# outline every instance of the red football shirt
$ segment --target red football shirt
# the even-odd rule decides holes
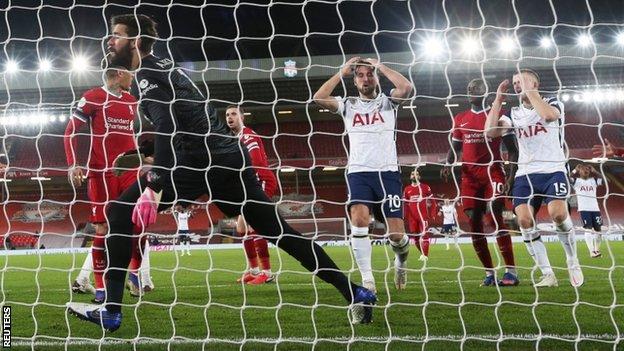
[[[273,186],[277,186],[277,180],[274,174],[268,167],[268,160],[262,139],[249,127],[243,127],[241,138],[242,143],[246,147],[251,159],[252,166],[253,166],[260,181],[265,183],[265,187]]]
[[[90,127],[91,147],[88,166],[90,170],[103,170],[112,166],[117,156],[126,152],[137,148],[134,136],[133,124],[137,109],[137,101],[129,92],[124,92],[120,95],[115,95],[104,87],[98,87],[85,92],[74,111],[66,129],[64,142],[67,162],[69,166],[74,165],[77,143],[76,138],[70,138],[82,125],[89,123]]]
[[[405,221],[416,220],[427,220],[431,216],[437,212],[437,207],[436,203],[433,199],[433,195],[430,187],[426,184],[421,182],[417,185],[409,184],[404,189],[403,198],[405,202],[405,208],[404,215]],[[426,208],[429,203],[429,210]]]
[[[500,148],[502,138],[487,138],[487,144],[484,129],[489,109],[477,112],[471,109],[462,112],[454,117],[454,126],[452,132],[452,139],[463,143],[462,152],[462,169],[465,173],[477,170],[480,171],[491,165],[493,168],[497,168],[502,171],[502,162],[497,162],[502,160]]]

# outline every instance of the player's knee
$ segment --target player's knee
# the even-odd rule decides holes
[[[533,219],[529,217],[518,217],[518,224],[521,228],[525,228],[525,229],[534,227],[533,226]]]
[[[485,236],[486,235],[471,235],[471,239],[473,243],[477,242],[481,242],[485,240],[485,241],[487,240]]]
[[[552,215],[552,219],[555,223],[560,224],[564,222],[567,219],[568,215],[567,213],[556,213]]]

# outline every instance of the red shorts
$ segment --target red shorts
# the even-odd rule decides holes
[[[137,171],[126,171],[118,177],[109,172],[105,173],[99,172],[90,172],[87,180],[88,184],[87,194],[91,204],[91,210],[90,221],[93,223],[107,223],[105,212],[105,208],[108,201],[114,200],[125,190],[137,181]]]
[[[473,209],[479,206],[485,206],[487,202],[492,200],[502,194],[504,190],[505,180],[505,174],[501,171],[493,171],[488,175],[487,169],[483,168],[483,172],[473,172],[468,176],[463,176],[461,183],[461,197],[464,210],[465,209]]]
[[[428,222],[419,218],[417,219],[411,219],[407,221],[407,228],[409,233],[418,234],[422,234],[426,232],[428,226]]]

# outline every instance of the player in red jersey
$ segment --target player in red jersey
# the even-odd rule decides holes
[[[76,134],[82,127],[88,124],[90,129],[91,148],[89,154],[87,172],[87,191],[92,210],[90,220],[95,225],[96,233],[92,247],[93,270],[95,279],[95,303],[101,303],[105,300],[103,275],[107,265],[107,256],[105,250],[105,237],[108,231],[105,207],[107,202],[116,199],[126,186],[130,185],[137,179],[136,172],[116,177],[113,172],[114,162],[118,156],[133,150],[137,150],[133,127],[137,106],[137,100],[127,92],[132,83],[133,74],[124,69],[108,68],[105,73],[105,85],[85,92],[78,103],[66,128],[64,142],[67,163],[69,167],[69,180],[76,187],[81,186],[85,175],[82,167],[78,166],[75,156],[78,152]],[[126,180],[135,177],[129,181]]]
[[[473,245],[479,259],[486,270],[486,276],[481,286],[492,286],[497,284],[491,254],[488,247],[486,234],[483,227],[484,217],[488,209],[488,203],[492,204],[489,209],[493,217],[497,235],[496,239],[507,269],[498,284],[504,286],[513,286],[518,285],[519,281],[516,273],[512,241],[504,225],[502,214],[504,207],[504,200],[501,196],[510,188],[513,181],[518,157],[518,152],[514,134],[510,132],[501,138],[485,139],[484,128],[489,108],[485,103],[486,84],[482,79],[473,79],[468,86],[468,93],[470,97],[471,109],[462,112],[455,116],[452,134],[452,148],[449,152],[447,158],[447,167],[443,168],[442,175],[447,181],[452,171],[450,166],[456,161],[456,155],[462,154],[462,169],[461,194],[464,211],[469,219]],[[501,140],[508,151],[511,168],[510,175],[506,179],[501,154]]]
[[[244,113],[241,106],[230,105],[226,109],[226,120],[227,124],[234,134],[240,136],[242,144],[245,146],[251,159],[251,163],[266,195],[270,198],[274,195],[277,189],[277,179],[275,175],[268,167],[268,161],[263,142],[261,138],[250,128],[244,125]],[[249,269],[238,281],[239,282],[255,285],[271,282],[274,278],[271,272],[270,259],[267,240],[256,233],[254,229],[247,225],[242,215],[238,216],[237,231],[241,236],[244,236],[243,243],[245,253],[248,261]]]
[[[428,219],[437,213],[437,204],[433,197],[431,189],[427,184],[420,182],[420,176],[418,170],[414,169],[410,176],[411,184],[406,186],[404,189],[403,197],[405,205],[404,215],[404,219],[407,224],[407,229],[409,233],[418,234],[415,242],[417,247],[421,253],[419,260],[424,262],[428,260],[430,241],[430,236],[428,230]]]

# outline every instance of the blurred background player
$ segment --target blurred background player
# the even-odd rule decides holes
[[[227,216],[234,217],[243,214],[250,225],[298,261],[315,276],[334,286],[349,305],[353,323],[372,323],[373,307],[377,300],[375,293],[352,282],[318,244],[312,242],[290,226],[278,212],[276,205],[266,196],[257,180],[257,176],[250,167],[248,153],[217,114],[211,103],[182,69],[177,67],[170,58],[160,58],[153,55],[152,49],[158,35],[156,22],[146,15],[127,14],[114,16],[111,20],[111,36],[107,43],[113,62],[136,72],[138,84],[136,95],[141,97],[141,109],[154,126],[154,163],[151,169],[111,204],[107,210],[111,234],[105,239],[109,255],[109,267],[106,283],[106,302],[104,306],[71,302],[67,303],[68,313],[93,324],[102,330],[115,331],[121,327],[123,317],[122,308],[126,271],[131,258],[130,246],[135,224],[143,232],[156,221],[158,212],[179,201],[193,201],[205,194]]]
[[[454,241],[457,245],[457,239],[456,235],[457,231],[456,227],[457,219],[457,212],[454,204],[449,199],[445,199],[441,207],[439,212],[443,219],[442,229],[441,233],[447,237],[446,245],[447,251],[449,248],[449,238],[453,238]]]
[[[410,184],[405,187],[403,193],[403,197],[405,205],[405,210],[404,219],[407,224],[407,228],[409,233],[417,235],[415,239],[415,245],[421,253],[419,260],[425,262],[428,260],[430,244],[430,234],[428,230],[428,220],[434,216],[437,212],[437,204],[433,197],[430,186],[420,181],[420,176],[418,170],[414,169],[410,176]]]
[[[608,140],[604,138],[604,145],[594,145],[592,149],[594,157],[601,157],[614,158],[612,157],[620,158],[624,158],[624,147],[618,147],[614,145]]]
[[[86,175],[88,187],[87,191],[92,210],[90,220],[94,224],[96,233],[92,246],[92,263],[88,257],[83,266],[93,267],[95,286],[95,303],[102,303],[105,298],[103,274],[107,266],[107,254],[105,250],[105,237],[108,231],[108,220],[104,212],[108,202],[116,199],[121,192],[120,185],[121,180],[113,174],[114,162],[118,156],[132,150],[136,153],[137,148],[133,127],[138,102],[128,91],[132,83],[133,75],[124,68],[112,67],[105,70],[105,84],[101,87],[91,89],[84,93],[72,114],[65,131],[64,145],[67,164],[69,166],[68,177],[73,186],[78,187],[82,185],[85,174],[82,167],[78,166],[76,159],[78,152],[78,140],[74,137],[82,127],[88,124],[91,148],[89,152],[88,165]],[[72,286],[73,291],[90,291],[88,275],[81,273]],[[126,176],[137,180],[136,173]]]
[[[188,207],[181,205],[177,205],[174,210],[174,216],[176,220],[177,226],[177,236],[179,248],[181,252],[181,256],[184,256],[186,248],[186,254],[190,256],[191,254],[190,247],[191,249],[191,241],[188,221],[192,216],[192,211]]]
[[[577,209],[581,217],[585,231],[585,239],[591,258],[597,258],[602,256],[600,249],[602,238],[601,232],[602,222],[601,214],[597,199],[597,188],[603,184],[602,176],[592,166],[579,164],[575,168],[572,172],[572,182],[577,198]]]
[[[409,250],[409,239],[405,232],[402,216],[401,191],[402,186],[398,163],[396,140],[396,116],[398,107],[410,97],[413,89],[412,84],[399,73],[373,59],[362,60],[358,57],[352,57],[341,70],[322,85],[314,96],[314,101],[319,105],[343,117],[350,144],[347,175],[349,196],[349,211],[351,223],[351,246],[365,287],[375,291],[375,282],[372,270],[372,247],[369,235],[369,224],[372,211],[377,220],[385,219],[386,226],[391,246],[395,254],[395,277],[394,282],[397,289],[404,289],[406,285],[406,262]],[[342,79],[352,74],[358,93],[358,97],[341,98],[330,95]],[[386,76],[394,86],[389,96],[380,91],[378,72]]]
[[[566,199],[569,194],[569,186],[566,166],[567,158],[564,151],[564,143],[563,126],[565,122],[564,105],[554,97],[544,99],[539,92],[539,77],[534,70],[523,69],[513,76],[513,88],[520,101],[520,105],[511,109],[510,116],[501,115],[502,104],[509,86],[509,80],[504,80],[498,87],[495,99],[487,118],[486,129],[488,137],[495,138],[505,134],[511,128],[516,132],[519,148],[519,158],[517,171],[512,192],[515,211],[522,235],[528,251],[543,274],[542,278],[533,286],[538,287],[550,287],[559,285],[550,264],[546,249],[536,228],[535,216],[542,202],[547,203],[548,212],[554,223],[558,237],[564,249],[571,284],[574,288],[581,286],[585,280],[577,258],[573,224],[569,214]]]
[[[468,218],[473,247],[487,274],[481,285],[488,286],[499,284],[503,286],[515,286],[519,284],[516,271],[512,240],[505,226],[502,214],[505,206],[504,194],[506,185],[512,183],[518,157],[518,151],[513,131],[508,131],[501,136],[485,138],[484,128],[490,106],[485,99],[487,88],[483,79],[472,79],[467,87],[471,108],[456,115],[452,132],[452,148],[447,155],[447,165],[451,165],[456,162],[461,153],[462,170],[460,191],[464,212]],[[490,203],[497,243],[506,267],[503,277],[497,283],[493,262],[484,228],[488,203]],[[501,140],[508,151],[511,170],[506,180],[501,153]],[[452,172],[451,166],[442,168],[442,176],[447,182]]]
[[[243,145],[245,146],[250,157],[251,162],[259,181],[267,197],[272,198],[277,189],[277,179],[275,175],[268,167],[268,160],[262,139],[250,128],[244,125],[244,113],[242,107],[231,105],[226,108],[226,122],[233,134],[239,136]],[[267,240],[257,234],[253,228],[246,223],[242,215],[238,217],[236,231],[243,237],[243,245],[248,265],[248,270],[236,281],[254,285],[271,282],[274,278],[271,270],[270,257]]]

